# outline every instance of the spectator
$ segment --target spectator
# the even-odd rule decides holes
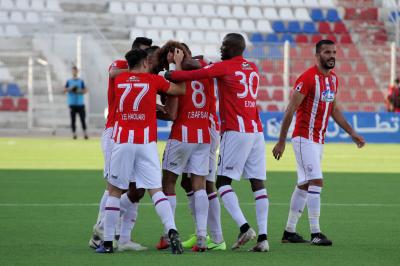
[[[395,81],[395,84],[389,87],[389,90],[388,95],[386,100],[387,104],[387,108],[389,112],[399,112],[400,114],[400,80],[398,77]]]
[[[70,109],[71,123],[71,127],[73,135],[73,139],[77,139],[76,130],[76,114],[78,114],[81,121],[82,127],[84,134],[84,139],[88,139],[87,131],[86,130],[85,113],[84,94],[87,93],[87,89],[83,80],[78,77],[78,69],[75,65],[72,68],[72,73],[73,77],[67,81],[64,89],[64,93],[67,93],[67,101]]]

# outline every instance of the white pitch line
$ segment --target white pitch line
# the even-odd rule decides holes
[[[0,203],[0,207],[94,207],[92,206],[98,207],[100,203]],[[322,203],[321,206],[336,207],[400,207],[400,204],[396,204],[374,203]],[[289,206],[289,203],[275,203],[273,202],[269,205],[276,206]],[[245,203],[240,203],[240,205],[254,205],[254,202],[243,202]],[[140,203],[140,205],[145,206],[153,206],[153,203]],[[187,203],[177,203],[177,205],[187,205]]]

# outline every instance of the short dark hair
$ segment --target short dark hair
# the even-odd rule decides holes
[[[317,54],[320,53],[321,49],[322,46],[325,45],[335,45],[335,42],[331,41],[333,40],[323,39],[316,43],[315,49],[316,49],[315,51]]]
[[[137,37],[132,44],[132,49],[135,48],[139,48],[141,44],[142,45],[151,46],[152,44],[152,39],[151,39],[144,37]]]
[[[153,53],[159,49],[160,49],[160,47],[155,45],[154,46],[150,46],[150,47],[145,49],[145,50],[148,54],[149,55]]]
[[[242,34],[236,33],[229,33],[225,35],[225,38],[231,38],[233,39],[235,43],[235,47],[238,52],[243,53],[246,47],[246,43],[245,39]]]
[[[139,65],[143,60],[147,58],[147,54],[148,55],[146,51],[138,48],[133,48],[133,49],[126,53],[125,58],[126,59],[128,63],[129,69],[131,69]]]

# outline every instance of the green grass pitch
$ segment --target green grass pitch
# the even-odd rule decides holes
[[[0,138],[0,265],[318,265],[400,265],[400,196],[400,145],[384,145],[370,144],[360,150],[350,144],[325,144],[323,164],[325,186],[322,195],[321,229],[334,241],[333,247],[316,247],[305,244],[295,245],[281,244],[280,240],[286,221],[290,197],[296,181],[295,164],[292,148],[288,143],[283,159],[277,163],[271,156],[272,143],[266,144],[268,177],[267,186],[270,198],[270,205],[268,230],[271,251],[267,253],[250,253],[246,251],[252,245],[248,244],[237,251],[194,253],[187,251],[182,256],[175,256],[166,251],[157,251],[154,247],[162,231],[162,227],[147,194],[139,210],[138,220],[133,233],[133,239],[149,247],[149,251],[117,253],[113,255],[95,254],[87,245],[98,210],[97,204],[103,192],[102,161],[99,139],[92,139],[88,141],[57,138]],[[256,229],[254,201],[247,181],[233,183],[243,210],[250,224]],[[194,231],[193,226],[186,202],[186,197],[178,187],[178,203],[176,217],[178,227],[183,239]],[[239,230],[222,206],[222,219],[224,236],[228,246],[232,244]],[[308,222],[306,212],[298,225],[298,232],[308,238],[309,234]],[[160,142],[158,148],[162,151],[165,143]]]

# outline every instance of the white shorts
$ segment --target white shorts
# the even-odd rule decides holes
[[[132,143],[114,144],[112,152],[110,166],[110,172],[107,179],[109,183],[121,189],[129,189],[129,182],[136,182],[136,188],[153,189],[161,188],[161,170],[156,141],[146,144],[130,144]]]
[[[266,168],[265,145],[264,136],[262,132],[256,133],[244,133],[233,131],[225,131],[222,136],[220,147],[217,175],[226,176],[234,180],[240,180],[242,174],[245,179],[253,179],[266,180]]]
[[[323,151],[323,144],[317,143],[305,138],[299,136],[292,139],[292,142],[297,164],[297,168],[298,180],[297,184],[300,185],[307,183],[309,180],[318,179],[322,179],[323,177],[321,169],[321,163]]]
[[[101,139],[101,145],[103,154],[104,162],[104,171],[103,169],[104,178],[108,178],[107,177],[109,171],[110,161],[112,150],[114,144],[114,140],[112,138],[113,129],[111,126],[110,128],[106,128],[103,132]]]
[[[174,173],[180,175],[184,172],[190,173],[201,176],[207,176],[209,173],[209,162],[210,144],[202,143],[203,144],[191,143],[186,143],[173,139],[168,139],[166,147],[164,152],[162,166],[163,169]]]
[[[220,136],[219,132],[214,129],[210,129],[211,143],[210,147],[209,160],[209,173],[206,177],[206,180],[210,182],[215,182],[216,178],[217,162],[217,151],[219,147],[220,143]]]

